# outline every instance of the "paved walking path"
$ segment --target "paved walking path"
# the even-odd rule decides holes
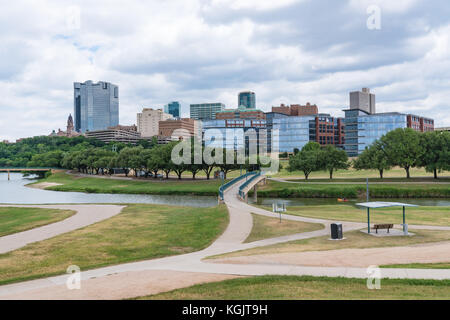
[[[64,220],[29,230],[5,236],[0,238],[0,254],[21,248],[31,243],[40,241],[87,226],[92,224],[109,218],[120,213],[124,206],[112,205],[0,205],[0,207],[27,207],[53,209],[66,210],[73,210],[77,213]]]
[[[283,219],[324,224],[324,229],[306,233],[292,235],[257,241],[250,243],[243,243],[250,233],[252,228],[252,213],[268,216],[275,216],[271,212],[245,204],[237,199],[238,188],[241,182],[232,187],[225,192],[225,202],[229,208],[230,221],[229,225],[225,231],[212,245],[205,249],[197,252],[157,259],[111,266],[82,272],[81,290],[68,290],[61,296],[61,291],[69,276],[64,275],[2,286],[0,288],[0,299],[20,298],[37,298],[56,299],[62,296],[66,299],[96,299],[108,297],[111,290],[123,288],[125,283],[131,285],[140,281],[148,286],[160,288],[164,286],[168,290],[185,286],[185,284],[174,285],[179,280],[175,275],[171,282],[163,275],[172,273],[183,272],[220,275],[217,280],[224,275],[248,276],[253,275],[292,275],[333,276],[367,278],[366,267],[353,267],[348,265],[315,267],[280,263],[276,261],[264,261],[264,263],[244,264],[234,264],[216,263],[203,259],[210,256],[294,240],[329,235],[329,226],[332,221],[327,220],[285,215]],[[382,276],[388,278],[431,279],[450,279],[450,270],[434,269],[393,269],[382,269]],[[346,231],[361,229],[367,226],[363,223],[343,222],[343,226]],[[142,295],[141,290],[122,290],[123,294],[114,298],[127,298]],[[147,271],[162,271],[158,276],[150,277],[142,277]],[[199,276],[198,283],[211,280],[215,277],[210,277],[206,280]],[[105,281],[109,283],[106,287]]]

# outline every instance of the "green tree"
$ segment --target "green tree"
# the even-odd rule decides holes
[[[405,169],[407,178],[410,179],[410,168],[419,166],[425,150],[421,144],[421,139],[419,133],[410,128],[400,128],[389,132],[380,138],[380,147],[386,155],[390,165],[394,166],[398,166]]]
[[[337,149],[335,146],[327,145],[322,150],[320,154],[320,158],[319,162],[323,167],[325,169],[329,172],[330,179],[333,179],[333,172],[338,169],[348,169],[349,165],[347,153],[343,150]]]
[[[420,160],[420,165],[424,167],[427,172],[433,172],[435,180],[438,178],[438,172],[450,169],[450,132],[442,131],[444,132],[437,131],[432,132],[428,132],[421,135],[421,144],[424,149],[424,151]]]
[[[294,155],[289,158],[289,165],[287,169],[289,171],[295,171],[299,170],[303,172],[307,181],[311,172],[319,170],[323,167],[321,161],[321,148],[319,143],[313,142],[309,142],[295,155]]]
[[[391,166],[387,157],[386,153],[382,150],[379,142],[375,141],[370,147],[367,147],[357,159],[353,161],[353,167],[357,170],[367,170],[374,169],[378,170],[381,179],[383,179],[384,171],[389,170]]]

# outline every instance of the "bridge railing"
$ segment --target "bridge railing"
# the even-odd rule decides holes
[[[243,184],[239,187],[239,194],[242,199],[243,197],[244,199],[245,195],[244,189],[249,185],[256,179],[260,176],[261,176],[261,172],[258,172],[254,175]]]
[[[249,172],[236,178],[226,183],[219,188],[219,199],[223,201],[224,199],[224,194],[225,190],[233,185],[238,182],[245,178],[255,176],[253,175],[258,174],[258,172]]]

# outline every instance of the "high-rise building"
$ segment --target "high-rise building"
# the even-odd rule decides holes
[[[217,113],[216,115],[216,119],[222,120],[227,119],[265,119],[266,117],[264,112],[258,109],[250,109],[242,106],[236,109],[227,109],[222,112]]]
[[[375,94],[370,93],[370,89],[368,88],[362,88],[362,91],[360,91],[350,92],[350,109],[355,110],[353,109],[358,109],[363,111],[367,113],[368,114],[375,114],[376,112],[375,99]]]
[[[225,107],[225,105],[221,103],[204,103],[202,104],[191,104],[190,107],[190,118],[192,119],[205,121],[208,120],[212,120],[216,119],[216,113],[218,113],[224,111]]]
[[[256,108],[255,93],[250,91],[246,91],[244,92],[240,92],[238,96],[238,107],[244,106],[246,108],[250,109],[254,109]]]
[[[164,106],[164,112],[168,114],[170,114],[175,118],[179,118],[180,116],[180,106],[179,102],[175,101],[172,102]]]
[[[89,80],[83,83],[75,82],[74,85],[74,104],[75,126],[75,131],[83,133],[87,131],[102,130],[106,129],[111,126],[115,126],[119,124],[119,97],[118,86],[107,82],[102,82],[94,83]]]
[[[137,114],[137,130],[141,135],[143,137],[151,137],[159,135],[159,122],[173,118],[172,114],[165,113],[162,109],[143,108],[142,112]]]
[[[175,119],[170,119],[163,121],[159,121],[159,137],[171,137],[172,140],[185,140],[191,137],[199,137],[200,131],[200,126],[199,122],[193,119],[187,118],[179,118]]]
[[[304,105],[295,104],[288,106],[284,106],[286,105],[282,104],[278,107],[272,107],[272,112],[281,113],[291,116],[301,116],[314,115],[319,113],[317,105],[312,105],[308,102]]]

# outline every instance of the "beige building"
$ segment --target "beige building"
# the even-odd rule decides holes
[[[159,136],[166,137],[171,137],[171,140],[184,140],[190,137],[195,136],[199,137],[199,133],[201,132],[201,128],[199,123],[200,122],[190,118],[183,118],[179,119],[171,119],[164,121],[159,121]]]
[[[144,108],[141,113],[137,113],[137,130],[141,135],[143,137],[151,137],[159,135],[159,122],[174,118],[171,114],[166,113],[161,109]]]

